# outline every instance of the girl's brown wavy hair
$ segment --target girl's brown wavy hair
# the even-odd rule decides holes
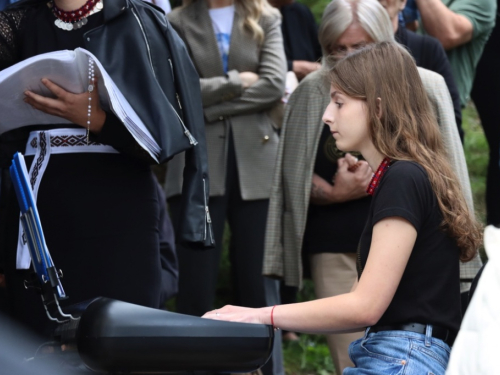
[[[431,109],[429,101],[413,58],[403,47],[393,42],[380,42],[363,48],[330,65],[329,76],[333,87],[351,97],[364,100],[367,105],[370,137],[376,149],[383,155],[395,160],[415,161],[426,170],[443,216],[441,228],[457,241],[460,251],[460,260],[469,262],[476,254],[482,240],[482,228],[469,208],[462,193],[460,184],[448,161],[436,119]]]

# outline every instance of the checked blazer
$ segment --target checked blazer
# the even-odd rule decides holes
[[[268,113],[281,99],[285,86],[286,62],[281,31],[281,18],[279,13],[262,16],[259,22],[264,32],[264,39],[261,44],[247,31],[239,26],[241,17],[236,9],[231,36],[228,63],[228,73],[224,74],[222,62],[207,5],[205,0],[196,0],[188,6],[179,8],[168,14],[168,19],[185,43],[191,58],[199,74],[205,121],[210,180],[210,196],[220,196],[225,194],[228,136],[231,131],[234,141],[241,193],[244,200],[269,199],[270,190],[279,140]],[[181,193],[183,162],[183,158],[176,156],[168,165],[166,184],[167,198]],[[259,75],[259,81],[243,91],[239,73],[244,71],[251,71]]]
[[[283,278],[286,285],[301,287],[302,283],[302,245],[309,203],[312,178],[317,149],[324,125],[322,115],[330,100],[328,81],[320,70],[307,76],[293,93],[286,107],[271,194],[266,234],[263,273],[269,276]],[[444,79],[438,74],[422,68],[417,68],[437,117],[445,147],[452,167],[456,174],[469,206],[473,207],[471,190],[466,163],[456,124],[452,101]],[[461,264],[461,279],[473,278],[481,266],[481,259],[477,258],[466,264]]]

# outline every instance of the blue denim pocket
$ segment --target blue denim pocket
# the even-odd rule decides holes
[[[360,343],[361,348],[365,351],[368,356],[382,360],[391,363],[404,365],[408,358],[409,347],[409,343],[407,339],[396,337],[382,337],[375,335],[370,335]]]
[[[411,373],[418,373],[434,375],[441,375],[445,374],[446,369],[450,353],[449,347],[439,340],[433,339],[431,346],[425,346],[425,343],[419,340],[412,340],[412,347],[411,358],[409,364],[409,368],[412,370]]]
[[[385,337],[381,339],[372,335],[355,341],[349,347],[349,355],[356,367],[354,368],[345,368],[343,375],[375,374],[380,375],[402,375],[404,371],[406,362],[402,357],[406,351],[403,347],[408,348],[408,340],[397,338],[393,339]]]
[[[373,374],[382,375],[444,375],[449,357],[450,350],[448,346],[440,340],[431,338],[429,342],[430,346],[426,346],[425,335],[403,331],[386,331],[377,333],[369,333],[364,338],[354,341],[349,348],[349,354],[356,368],[345,368],[343,375],[350,375]]]

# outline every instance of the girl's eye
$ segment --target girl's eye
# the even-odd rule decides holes
[[[335,103],[339,109],[343,106],[344,103],[336,102]]]

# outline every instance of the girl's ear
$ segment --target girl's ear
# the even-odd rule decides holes
[[[376,106],[377,112],[376,114],[379,120],[380,120],[382,116],[382,112],[381,99],[379,96],[376,100]]]

